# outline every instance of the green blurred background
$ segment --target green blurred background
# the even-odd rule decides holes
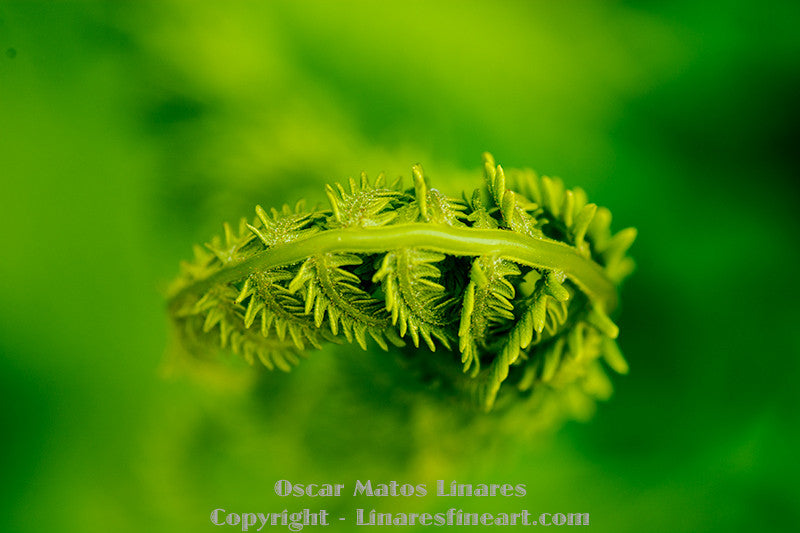
[[[414,511],[458,507],[478,511],[589,512],[595,532],[792,531],[800,520],[797,479],[798,283],[797,151],[793,133],[800,119],[800,12],[797,2],[223,2],[45,3],[0,2],[0,357],[0,529],[7,531],[214,531],[207,516],[216,507],[243,512],[314,506],[344,513],[359,505]],[[591,421],[501,443],[488,438],[475,443],[455,427],[430,427],[438,418],[402,393],[405,385],[377,354],[339,348],[317,353],[290,375],[267,376],[224,366],[186,374],[163,362],[169,338],[162,293],[193,245],[220,231],[221,222],[252,214],[253,205],[322,197],[321,183],[367,171],[409,175],[410,165],[420,161],[439,186],[454,195],[480,182],[480,153],[486,149],[506,166],[528,166],[584,187],[593,201],[612,208],[615,229],[637,226],[637,271],[624,288],[620,343],[633,368]],[[463,481],[527,483],[525,499],[291,500],[277,499],[271,488],[276,479],[353,483],[356,478],[434,483],[439,478]],[[520,434],[536,421],[519,420]]]

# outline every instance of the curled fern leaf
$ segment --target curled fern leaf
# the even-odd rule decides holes
[[[403,248],[385,254],[380,267],[373,277],[373,281],[380,282],[384,293],[386,310],[391,313],[392,325],[398,327],[400,336],[404,337],[408,331],[415,346],[419,346],[420,336],[431,350],[435,351],[434,337],[448,349],[450,348],[450,335],[447,325],[453,321],[448,317],[455,304],[454,299],[448,299],[445,289],[439,282],[441,273],[435,264],[445,259],[444,254],[411,248]]]
[[[500,402],[539,402],[546,391],[566,391],[592,398],[606,398],[611,390],[603,365],[623,374],[629,369],[615,341],[619,331],[610,317],[618,306],[618,286],[634,267],[627,253],[637,233],[632,228],[611,234],[611,212],[588,201],[584,190],[566,188],[560,179],[538,176],[530,170],[505,170],[485,153],[483,186],[461,201],[434,189],[419,165],[412,167],[412,187],[404,188],[400,179],[388,183],[383,175],[326,186],[330,209],[309,209],[302,203],[268,211],[258,206],[253,220],[241,220],[236,231],[225,223],[223,236],[213,238],[204,248],[196,246],[194,260],[183,264],[169,296],[170,311],[182,341],[192,353],[202,354],[224,349],[240,354],[250,363],[260,360],[266,367],[288,370],[311,350],[342,338],[367,350],[372,342],[385,349],[411,341],[418,355],[410,359],[440,386],[488,410]]]

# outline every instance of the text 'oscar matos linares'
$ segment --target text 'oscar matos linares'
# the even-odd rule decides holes
[[[494,483],[482,483],[478,484],[460,483],[453,481],[448,484],[443,480],[437,480],[435,496],[451,496],[467,497],[472,496],[480,497],[485,496],[525,497],[526,493],[526,484]],[[375,496],[379,497],[410,496],[424,497],[428,495],[428,486],[424,483],[415,484],[394,482],[373,484],[370,480],[363,481],[355,480],[352,496]],[[341,483],[325,484],[307,484],[293,483],[287,480],[280,480],[275,483],[274,488],[275,494],[279,496],[312,497],[337,497],[342,495],[345,485]]]

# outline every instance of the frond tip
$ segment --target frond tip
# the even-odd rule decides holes
[[[169,310],[183,344],[194,354],[227,350],[272,369],[289,370],[310,350],[343,339],[367,350],[372,342],[385,350],[409,340],[420,353],[406,361],[422,368],[421,376],[487,410],[499,403],[540,403],[542,394],[558,395],[560,390],[596,399],[608,397],[611,388],[600,360],[617,373],[628,373],[628,366],[617,345],[619,329],[612,319],[618,300],[618,287],[635,266],[627,253],[637,234],[633,227],[611,235],[611,212],[588,201],[581,188],[567,189],[559,178],[541,177],[529,170],[502,169],[490,154],[484,154],[484,185],[462,200],[451,198],[433,187],[419,164],[412,168],[412,188],[403,188],[400,178],[389,183],[383,174],[371,181],[365,174],[342,185],[326,186],[329,209],[308,209],[304,202],[268,211],[258,205],[253,220],[242,219],[236,229],[225,223],[223,236],[213,238],[204,248],[196,247],[194,260],[184,264],[171,290]]]

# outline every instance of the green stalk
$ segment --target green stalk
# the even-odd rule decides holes
[[[224,266],[219,272],[183,288],[170,298],[170,306],[175,305],[187,295],[200,293],[214,285],[240,280],[258,271],[297,263],[314,254],[343,252],[360,253],[380,253],[399,248],[412,247],[435,251],[456,256],[494,255],[517,263],[539,268],[560,270],[595,302],[600,303],[607,314],[617,306],[617,290],[596,262],[580,255],[575,248],[554,240],[533,238],[506,230],[466,228],[426,223],[410,223],[371,228],[355,228],[326,230],[301,240],[269,248],[237,263]]]

